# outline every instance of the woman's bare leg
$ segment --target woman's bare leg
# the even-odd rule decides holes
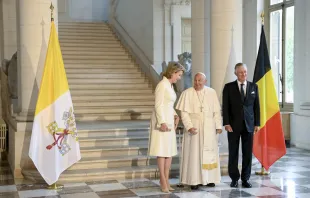
[[[171,166],[172,158],[173,157],[166,157],[165,160],[164,168],[165,176],[167,186],[168,190],[170,186],[169,181],[169,175]]]
[[[160,176],[160,185],[162,189],[168,189],[168,186],[166,180],[167,182],[165,175],[165,157],[157,157],[157,162],[159,170]]]

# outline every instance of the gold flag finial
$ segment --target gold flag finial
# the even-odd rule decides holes
[[[260,16],[261,17],[262,25],[264,25],[264,12],[262,12]]]
[[[54,12],[54,7],[52,3],[51,3],[50,7],[51,11],[51,21],[54,21],[53,10]]]

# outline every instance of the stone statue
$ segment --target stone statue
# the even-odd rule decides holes
[[[183,54],[178,55],[178,62],[182,65],[183,65],[185,69],[185,73],[184,73],[182,78],[177,84],[178,90],[181,92],[188,88],[192,87],[192,62],[191,53],[187,52],[181,53]]]
[[[2,114],[2,118],[6,121],[4,122],[8,123],[8,121],[13,115],[15,111],[14,109],[18,106],[15,104],[17,101],[17,51],[12,57],[10,61],[5,59],[2,61],[1,70],[0,68],[1,84],[1,96]]]
[[[9,61],[6,59],[5,58],[2,62],[2,68],[3,72],[7,75],[8,83],[7,81],[8,85],[9,97],[12,99],[16,99],[18,98],[17,93],[17,52],[15,52],[12,57],[10,61]]]

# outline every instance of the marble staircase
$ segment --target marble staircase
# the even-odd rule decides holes
[[[67,170],[63,172],[59,181],[72,182],[77,182],[118,179],[145,178],[153,178],[157,176],[158,172],[156,164],[156,158],[147,157],[149,119],[154,106],[154,100],[153,87],[140,70],[130,55],[113,33],[107,24],[103,23],[59,23],[58,26],[60,43],[76,116],[82,159]],[[43,180],[34,167],[30,170],[23,170],[23,174],[26,178],[34,180]],[[172,174],[177,174],[178,168],[178,157],[174,157],[173,162]]]

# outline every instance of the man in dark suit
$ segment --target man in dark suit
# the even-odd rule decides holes
[[[242,186],[248,188],[252,187],[251,183],[248,181],[251,174],[252,158],[253,136],[259,129],[260,123],[260,110],[258,90],[258,86],[251,82],[247,81],[247,69],[246,65],[242,63],[238,63],[235,67],[235,75],[237,76],[237,80],[226,84],[223,90],[223,124],[228,133],[229,153],[229,162],[228,167],[229,175],[232,180],[230,187],[237,187],[240,176],[238,168],[238,159],[240,138],[241,136],[242,148],[242,169],[241,174]]]

